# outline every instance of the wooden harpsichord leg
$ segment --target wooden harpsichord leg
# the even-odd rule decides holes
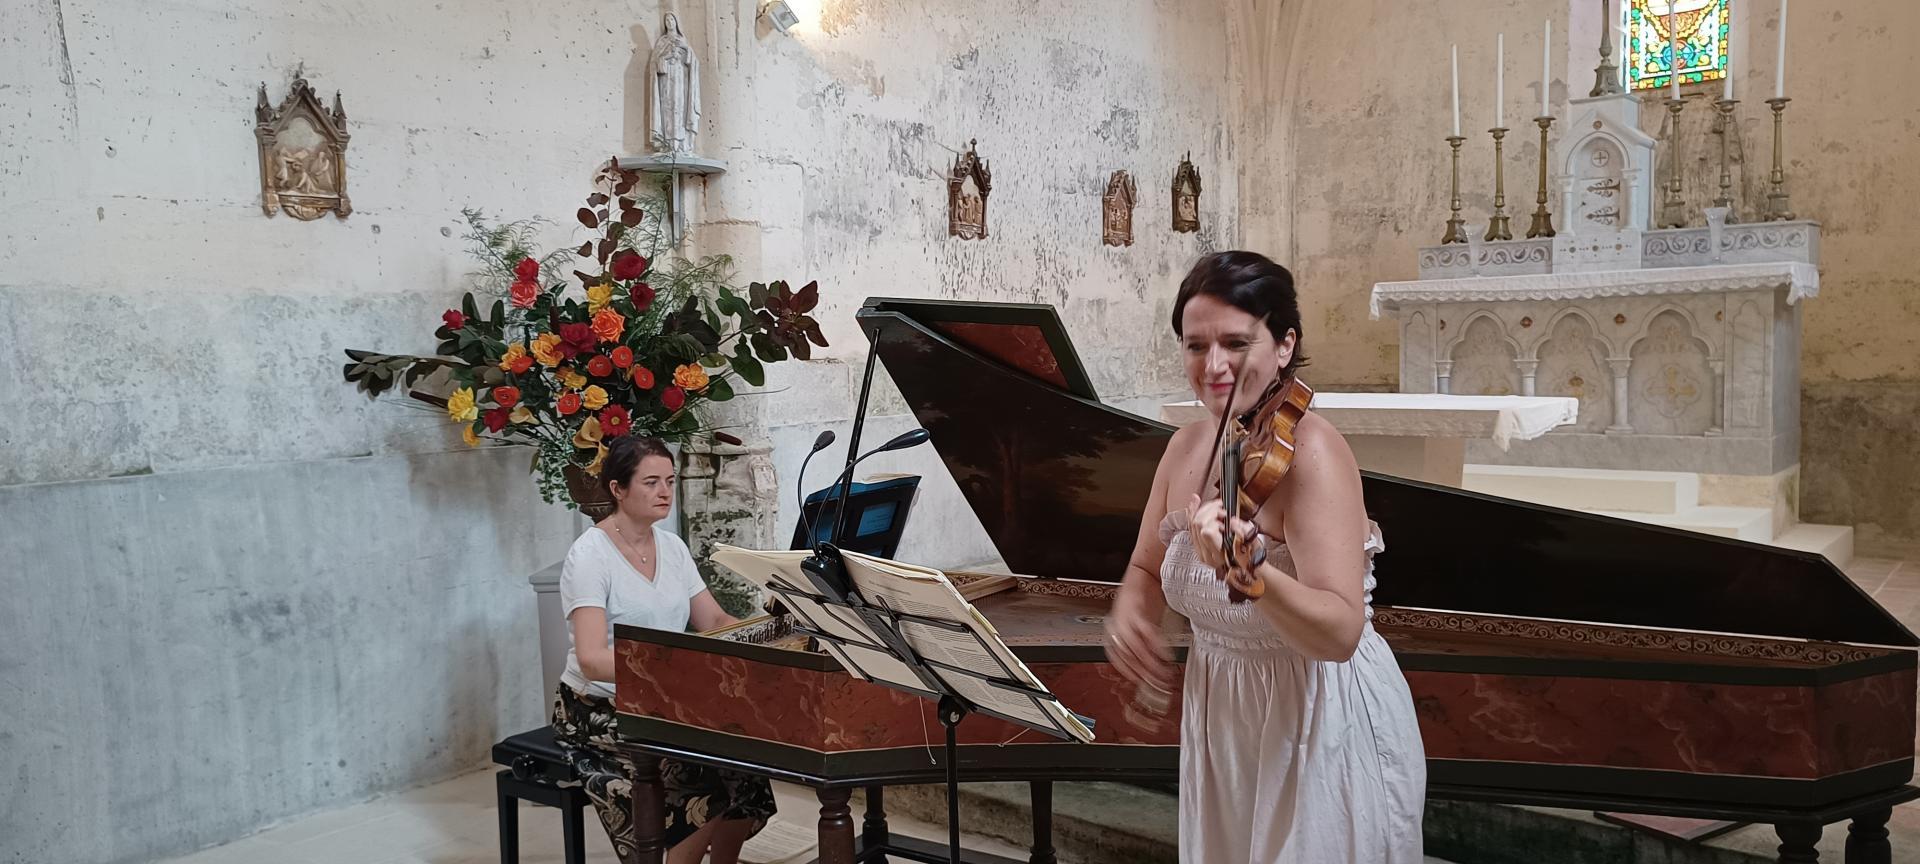
[[[1030,801],[1032,813],[1034,838],[1029,864],[1057,864],[1052,838],[1052,781],[1031,781],[1030,786]]]
[[[847,788],[821,788],[816,792],[821,805],[818,826],[819,851],[817,860],[818,864],[855,864],[856,851],[854,825],[849,805],[852,790]]]
[[[1886,808],[1861,814],[1851,821],[1848,838],[1845,847],[1845,864],[1890,864],[1893,860],[1887,824],[1891,816],[1891,808]]]
[[[877,785],[866,787],[866,801],[865,814],[862,830],[862,840],[864,848],[874,848],[886,845],[890,836],[884,805],[884,787]]]
[[[1788,822],[1775,825],[1776,833],[1780,840],[1778,861],[1782,864],[1818,864],[1818,853],[1816,846],[1823,832],[1822,825],[1808,822]]]
[[[632,753],[636,770],[631,800],[635,832],[635,846],[640,864],[661,864],[664,857],[665,809],[664,791],[659,770],[659,757],[643,753]]]

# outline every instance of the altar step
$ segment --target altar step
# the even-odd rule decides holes
[[[1841,568],[1853,558],[1853,531],[1852,527],[1798,523],[1784,503],[1702,501],[1702,480],[1699,474],[1684,472],[1642,471],[1469,464],[1464,467],[1462,484],[1467,490],[1539,504],[1821,554]]]

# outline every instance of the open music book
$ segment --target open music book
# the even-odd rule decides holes
[[[951,690],[980,711],[1086,743],[1095,737],[1086,722],[1060,705],[982,616],[941,571],[853,552],[841,552],[848,576],[866,603],[900,614],[897,629],[911,648]],[[812,585],[801,565],[812,553],[805,550],[754,551],[717,543],[712,559],[778,596],[800,623],[820,632],[819,644],[855,677],[933,697],[916,672],[891,652],[854,609],[812,598]]]

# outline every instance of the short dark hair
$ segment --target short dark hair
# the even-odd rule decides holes
[[[622,435],[607,442],[608,452],[601,467],[601,480],[611,496],[611,485],[616,482],[630,486],[634,475],[643,459],[649,456],[659,456],[672,461],[672,453],[661,438],[632,435]]]
[[[1183,336],[1183,311],[1188,302],[1197,295],[1211,296],[1265,321],[1276,342],[1284,339],[1288,329],[1295,332],[1296,341],[1292,356],[1279,372],[1284,380],[1307,363],[1303,350],[1304,335],[1293,276],[1286,268],[1262,255],[1247,251],[1222,251],[1203,256],[1190,270],[1181,283],[1172,311],[1171,322],[1175,336]]]

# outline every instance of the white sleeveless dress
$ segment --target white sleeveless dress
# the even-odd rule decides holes
[[[1186,663],[1181,737],[1180,810],[1180,861],[1184,864],[1422,864],[1422,822],[1427,768],[1410,691],[1386,642],[1372,627],[1373,554],[1385,549],[1378,527],[1369,521],[1365,586],[1368,621],[1355,654],[1346,663],[1309,660],[1288,646],[1286,638],[1248,604],[1230,604],[1225,583],[1196,558],[1187,530],[1187,512],[1170,513],[1159,530],[1167,549],[1160,577],[1169,605],[1190,620],[1194,641]],[[1270,561],[1289,574],[1295,569],[1284,545],[1266,537]]]

